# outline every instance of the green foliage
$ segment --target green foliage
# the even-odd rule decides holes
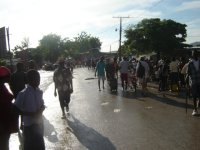
[[[51,62],[55,62],[62,52],[60,46],[61,41],[61,37],[55,34],[51,34],[44,36],[39,42],[39,49],[41,49],[43,53],[45,60],[49,60]]]
[[[0,66],[6,66],[6,61],[4,59],[0,59]]]
[[[56,62],[59,57],[63,57],[65,58],[69,57],[73,57],[77,54],[88,52],[89,52],[89,54],[93,55],[99,52],[101,45],[99,38],[95,37],[93,37],[85,32],[81,32],[81,34],[80,34],[72,40],[68,38],[61,39],[61,36],[54,34],[50,34],[43,36],[43,37],[39,42],[39,46],[36,48],[31,48],[33,49],[28,48],[29,42],[27,38],[22,41],[21,45],[16,45],[13,51],[15,52],[16,56],[18,56],[18,52],[24,50],[28,50],[28,58],[31,59],[35,60],[39,65],[42,64],[43,59],[44,60],[49,61],[53,63]]]
[[[158,18],[154,18],[156,19],[144,19],[136,25],[134,27],[133,25],[129,27],[125,30],[125,36],[127,40],[125,42],[126,47],[128,47],[133,50],[134,49],[136,49],[138,54],[145,53],[156,52],[160,52],[164,54],[171,54],[177,50],[182,48],[186,45],[183,44],[187,35],[186,32],[186,25],[184,24],[178,23],[172,20],[161,20]]]
[[[44,54],[42,54],[42,50],[38,47],[39,48],[29,48],[29,51],[30,59],[35,61],[36,63],[37,61],[37,65],[41,67],[42,65],[42,63],[44,58]]]
[[[91,35],[89,35],[85,32],[80,32],[82,33],[77,35],[79,36],[74,38],[75,40],[76,47],[79,53],[91,52],[92,53],[98,53],[101,47],[101,43],[99,39],[100,38],[95,37],[91,37]]]

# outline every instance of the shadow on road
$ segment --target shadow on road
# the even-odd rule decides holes
[[[47,120],[45,116],[43,116],[44,126],[44,135],[49,141],[54,143],[58,142],[57,133],[54,127],[49,121],[50,120]]]
[[[112,143],[107,137],[105,137],[96,131],[92,128],[89,127],[82,123],[72,115],[70,115],[70,117],[67,121],[69,126],[72,130],[72,132],[83,145],[90,150],[116,150],[116,148]]]
[[[152,99],[166,104],[182,108],[186,108],[186,104],[184,98],[183,101],[179,101],[174,99],[172,99],[168,97],[160,97],[156,94],[152,93],[150,93],[150,95],[152,98]],[[187,108],[189,109],[193,109],[193,105],[189,104],[187,104]]]
[[[119,91],[110,91],[110,88],[109,90],[109,94],[117,96],[120,96],[124,98],[131,99],[136,99],[142,101],[146,101],[143,99],[138,99],[140,98],[144,98],[146,97],[142,96],[140,88],[139,90],[138,88],[136,92],[132,90],[124,91],[123,91],[119,89],[117,90]]]
[[[137,91],[136,92],[128,91],[123,92],[123,91],[114,92],[110,92],[110,94],[119,96],[129,99],[137,100],[142,101],[144,101],[145,103],[146,99],[150,98],[157,101],[164,103],[168,105],[170,105],[182,108],[186,108],[185,97],[185,95],[183,94],[180,96],[177,95],[176,97],[175,95],[168,93],[170,92],[166,93],[165,92],[165,97],[160,95],[164,95],[161,93],[160,93],[149,91],[148,96],[142,96],[141,91],[141,89],[137,89]],[[187,104],[187,108],[189,109],[193,109],[193,105],[189,104]],[[181,100],[177,100],[176,98],[181,98]],[[171,98],[168,97],[168,96],[173,97]],[[173,98],[174,96],[175,98],[174,100]],[[189,99],[188,101],[190,101]]]

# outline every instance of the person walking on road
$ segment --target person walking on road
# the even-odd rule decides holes
[[[32,69],[27,72],[27,87],[18,94],[16,99],[14,103],[16,107],[16,112],[23,115],[23,121],[24,125],[23,130],[23,140],[24,138],[23,145],[23,149],[26,150],[45,150],[44,138],[43,137],[44,133],[43,120],[42,113],[45,109],[43,97],[43,92],[39,89],[40,79],[40,75],[38,71]]]
[[[55,71],[53,76],[53,80],[55,84],[54,96],[57,96],[57,91],[58,93],[58,94],[60,105],[62,112],[62,119],[66,118],[65,112],[64,108],[66,107],[66,111],[68,112],[69,110],[69,106],[71,95],[71,94],[73,91],[72,73],[71,72],[69,67],[67,67],[66,69],[64,60],[59,60],[59,65],[57,69]]]
[[[177,59],[174,57],[172,57],[172,60],[169,65],[170,73],[170,80],[171,84],[170,82],[170,88],[172,92],[177,90],[178,86],[179,77],[178,74],[179,76],[178,71],[178,63],[179,63]]]
[[[96,74],[97,72],[98,79],[98,83],[99,91],[101,91],[100,82],[101,79],[102,81],[102,87],[104,90],[105,86],[104,88],[105,75],[105,71],[106,65],[104,61],[104,57],[103,56],[100,58],[100,62],[99,60],[96,66],[95,72],[95,76],[96,78]]]
[[[168,62],[167,58],[163,58],[163,62],[159,67],[159,89],[157,90],[162,91],[166,91],[168,89],[167,84],[169,83],[167,83],[169,72],[169,60]]]
[[[146,96],[147,92],[148,92],[147,85],[147,81],[149,77],[149,66],[147,62],[146,62],[144,57],[141,57],[140,61],[137,63],[136,70],[136,75],[138,79],[140,85],[141,83],[142,87],[142,95],[145,96]]]
[[[120,74],[121,80],[121,84],[123,89],[124,90],[122,91],[127,90],[128,82],[128,76],[129,62],[127,59],[127,57],[123,57],[123,60],[120,62],[119,67]]]
[[[193,97],[194,109],[192,113],[193,116],[198,114],[197,110],[198,108],[199,103],[197,105],[197,101],[199,102],[200,98],[200,63],[199,56],[197,51],[193,51],[192,54],[192,59],[189,63],[188,65],[188,69],[187,73],[189,77],[189,85],[191,89],[192,95]]]

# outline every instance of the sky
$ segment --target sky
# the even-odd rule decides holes
[[[117,51],[119,44],[119,27],[120,21],[118,17],[130,17],[122,19],[122,30],[125,30],[129,25],[136,24],[145,18],[150,18],[171,19],[177,22],[187,25],[187,34],[186,43],[190,43],[200,41],[200,0],[0,0],[0,27],[4,27],[9,28],[11,50],[17,45],[20,45],[25,38],[29,38],[29,47],[33,48],[38,46],[40,41],[44,36],[52,33],[61,36],[61,38],[67,38],[72,39],[83,31],[94,37],[98,37],[102,43],[101,50],[103,52]],[[122,32],[122,43],[125,39]]]

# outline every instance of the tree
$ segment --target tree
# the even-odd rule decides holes
[[[41,49],[38,47],[36,48],[31,48],[27,49],[29,50],[29,55],[31,60],[33,60],[38,64],[36,65],[41,67],[43,63],[44,57],[44,56]]]
[[[161,20],[158,18],[154,18],[156,19],[144,19],[136,25],[132,25],[125,30],[125,36],[127,40],[125,42],[126,47],[129,47],[130,50],[136,49],[138,53],[148,53],[152,52],[161,53],[164,55],[172,54],[176,52],[178,49],[182,49],[187,44],[184,44],[186,36],[187,36],[186,31],[186,25],[184,24],[178,23],[172,20]]]
[[[16,45],[13,50],[14,53],[16,54],[17,51],[27,50],[29,48],[30,42],[28,37],[24,37],[24,38],[21,43],[21,45]]]
[[[98,53],[101,47],[101,43],[99,39],[100,38],[94,37],[93,38],[90,34],[89,36],[86,32],[80,32],[82,33],[77,35],[79,36],[74,38],[75,40],[76,47],[79,53],[91,52],[92,53]]]
[[[43,37],[39,42],[39,48],[44,55],[45,56],[45,60],[47,60],[53,63],[53,61],[54,63],[61,54],[62,52],[61,46],[60,48],[61,38],[59,35],[53,34],[49,34],[45,36],[43,36]]]

